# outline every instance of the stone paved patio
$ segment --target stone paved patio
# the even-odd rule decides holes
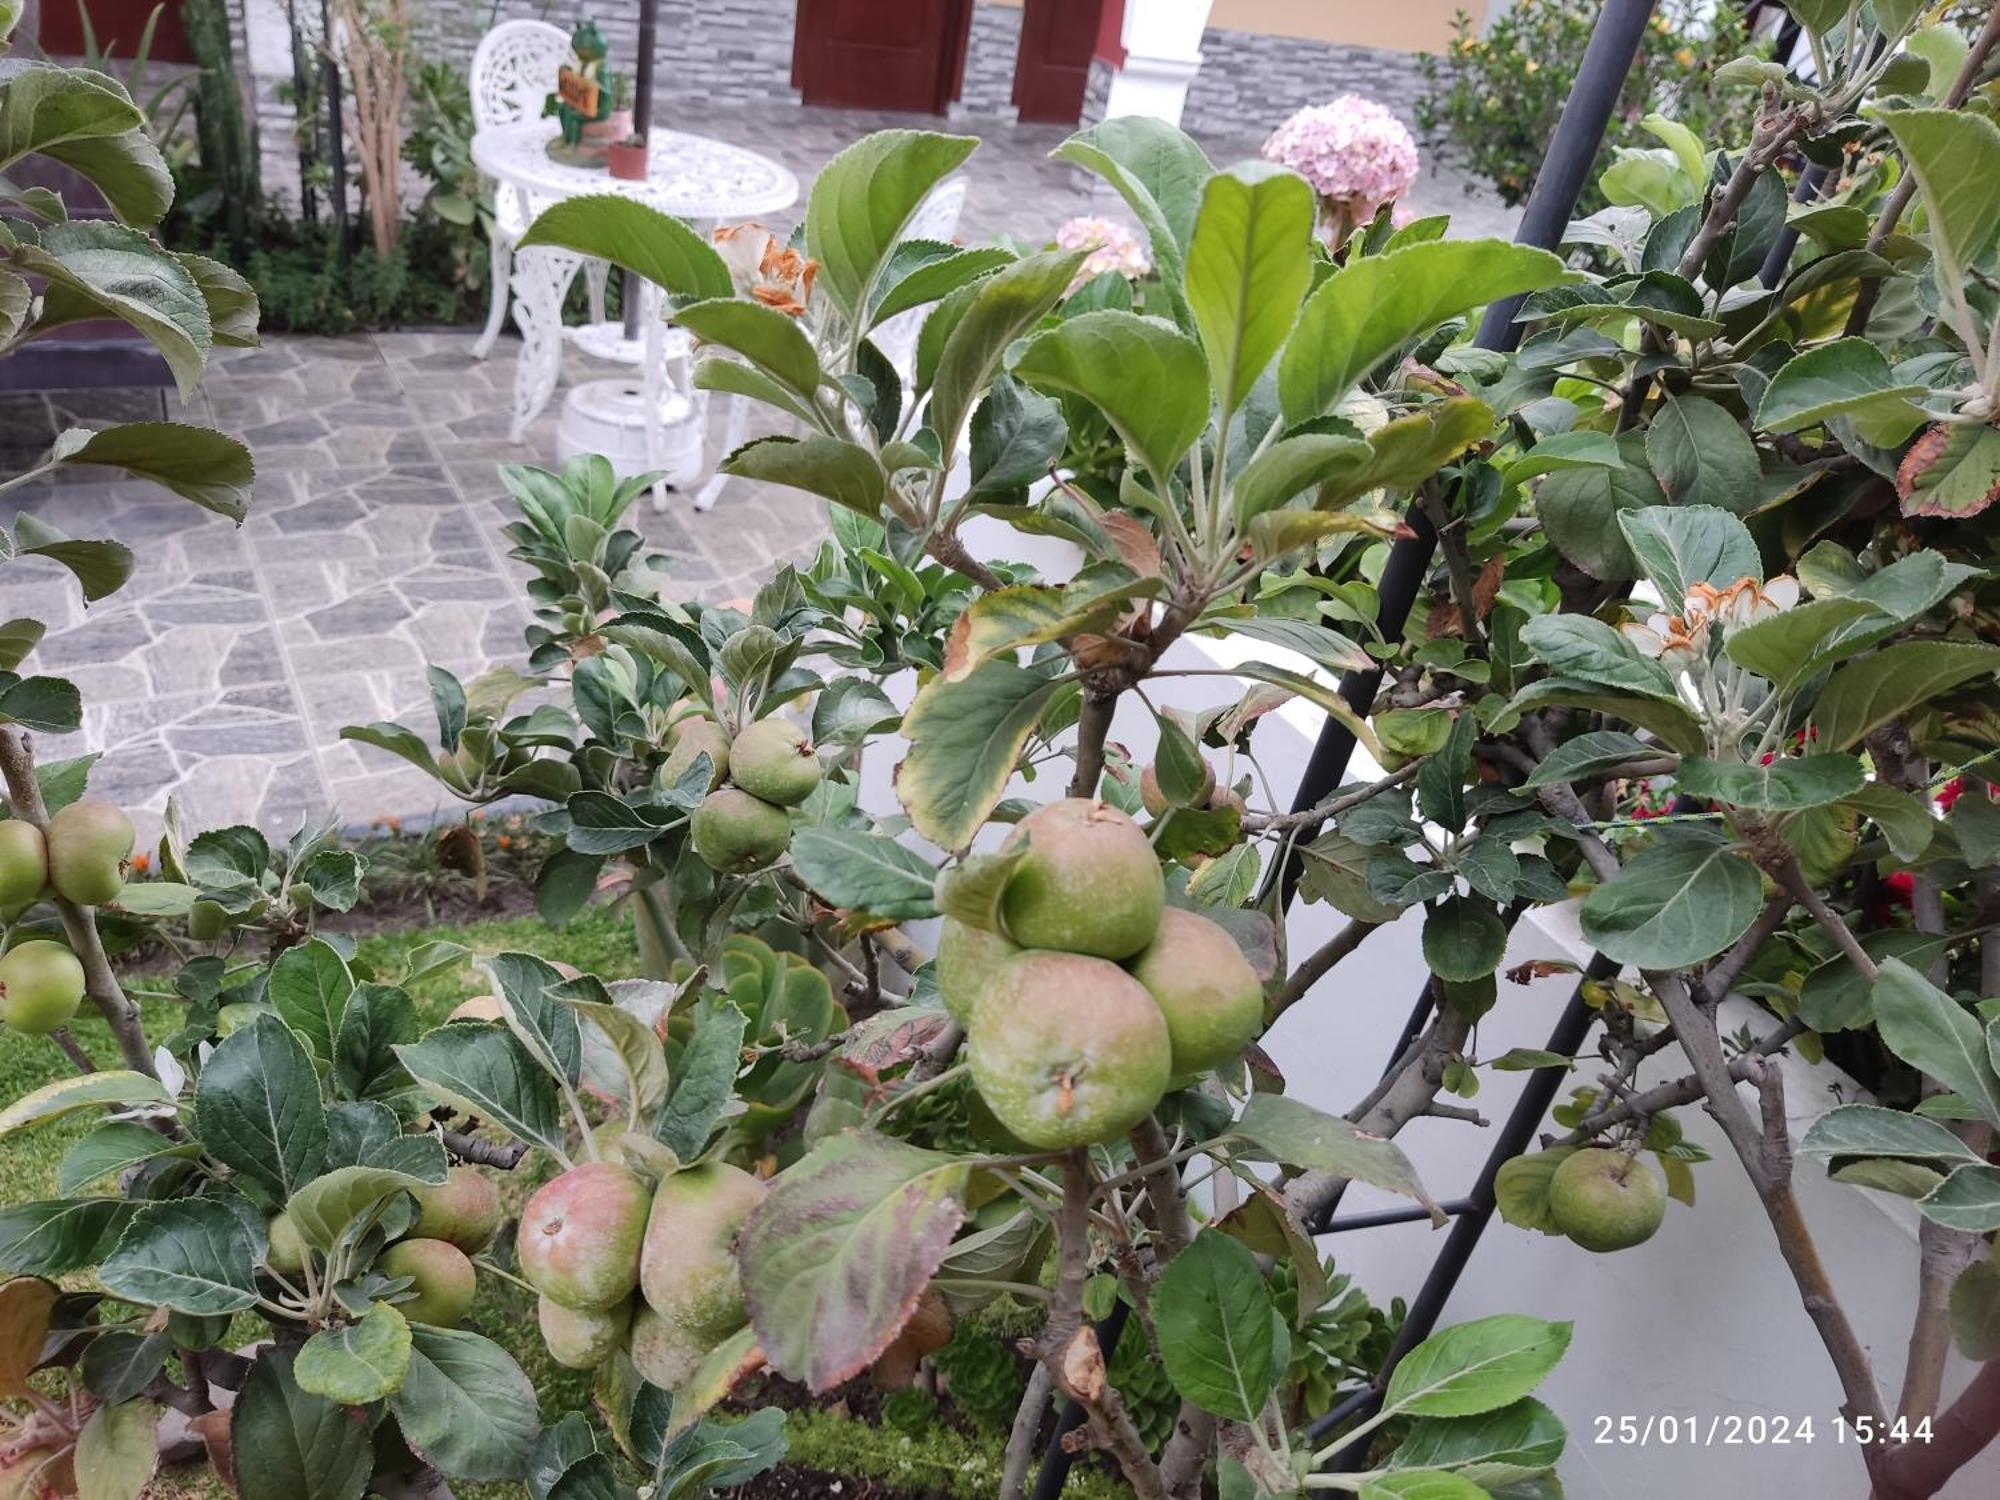
[[[136,812],[149,832],[172,795],[196,828],[249,821],[278,834],[329,810],[350,824],[456,807],[427,777],[385,754],[338,739],[343,724],[394,717],[431,732],[423,667],[435,662],[467,678],[492,663],[522,660],[522,568],[508,559],[499,527],[515,515],[496,474],[502,462],[553,463],[560,392],[520,447],[506,442],[515,342],[504,339],[486,362],[471,358],[471,330],[322,338],[277,336],[257,351],[224,351],[188,407],[152,390],[0,397],[0,476],[31,466],[61,428],[164,415],[214,425],[246,440],[259,466],[254,505],[240,529],[151,486],[87,471],[9,493],[16,506],[80,537],[117,536],[139,554],[134,579],[118,594],[86,611],[68,574],[38,558],[8,565],[3,616],[33,615],[51,624],[31,667],[75,679],[87,705],[82,733],[44,744],[48,755],[103,751],[92,785]],[[808,560],[825,530],[823,504],[801,493],[733,481],[716,509],[699,515],[679,496],[663,512],[642,501],[631,519],[666,554],[691,599],[746,596],[777,560]],[[1047,236],[1064,217],[1087,210],[1122,214],[1122,204],[1079,172],[1046,159],[1062,128],[994,126],[973,162],[962,240]],[[764,114],[710,108],[671,123],[737,141],[781,158],[807,182],[827,156],[865,130],[912,119],[806,109]],[[1455,180],[1427,179],[1414,196],[1418,209],[1454,212],[1462,233],[1509,233],[1508,217],[1462,194]],[[1254,153],[1253,138],[1205,143],[1221,163]],[[563,384],[604,372],[572,352]],[[720,441],[720,411],[711,413],[711,454]]]

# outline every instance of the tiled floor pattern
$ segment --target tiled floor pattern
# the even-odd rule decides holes
[[[71,676],[87,703],[82,733],[44,744],[44,754],[104,752],[92,784],[155,825],[169,795],[178,796],[195,828],[245,820],[284,834],[303,816],[331,811],[356,824],[380,815],[420,816],[449,803],[431,781],[386,754],[339,740],[342,724],[384,718],[431,724],[423,667],[434,662],[468,677],[492,662],[520,661],[526,615],[500,526],[514,514],[495,473],[502,462],[554,463],[557,397],[520,447],[506,441],[515,343],[504,339],[486,362],[471,358],[469,331],[391,333],[335,339],[276,336],[258,351],[224,351],[188,408],[153,391],[0,396],[0,476],[30,467],[61,427],[165,414],[217,426],[246,440],[258,460],[255,504],[241,528],[148,485],[92,471],[10,492],[8,500],[77,537],[114,536],[135,548],[138,569],[126,589],[86,611],[68,575],[39,558],[9,563],[0,584],[0,619],[30,614],[51,624],[31,668]],[[642,501],[633,517],[694,598],[723,599],[749,594],[777,559],[809,559],[825,527],[822,504],[802,493],[734,481],[716,510],[700,515],[678,497],[663,512]],[[1121,212],[1107,190],[1045,154],[1065,133],[1054,126],[993,127],[968,169],[972,183],[960,237],[974,243],[1002,231],[1041,238],[1072,212]],[[778,155],[807,181],[827,156],[864,130],[911,119],[802,109],[770,115],[712,110],[676,123]],[[1460,212],[1464,232],[1508,232],[1504,216],[1460,195],[1455,183],[1426,181],[1417,205]],[[1208,144],[1219,162],[1254,152],[1251,138]],[[572,353],[564,382],[603,373]]]

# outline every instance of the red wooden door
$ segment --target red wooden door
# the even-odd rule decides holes
[[[799,0],[796,22],[793,79],[806,104],[941,113],[958,92],[970,22],[972,0]]]
[[[1080,117],[1091,61],[1099,36],[1102,0],[1025,0],[1012,96],[1023,120],[1075,124]]]
[[[84,52],[84,30],[80,13],[82,5],[88,5],[90,24],[100,51],[112,54],[106,68],[122,81],[158,0],[57,0],[45,0],[40,9],[38,46],[51,57],[81,57]],[[182,28],[177,0],[169,0],[159,17],[148,54],[152,61],[190,63],[194,61]]]

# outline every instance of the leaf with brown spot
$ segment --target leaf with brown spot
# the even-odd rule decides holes
[[[1142,577],[1162,577],[1164,573],[1163,559],[1156,540],[1142,522],[1135,517],[1122,512],[1108,512],[1099,517],[1099,523],[1118,551],[1125,564]]]
[[[971,1169],[958,1159],[879,1136],[851,1132],[827,1141],[776,1178],[769,1194],[748,1217],[739,1242],[738,1258],[753,1327],[773,1369],[821,1394],[871,1365],[908,1322],[965,1216],[963,1197]]]
[[[1965,518],[1978,514],[2000,499],[2000,428],[1960,424],[1935,424],[1915,441],[1898,466],[1896,485],[1905,515]]]
[[[1473,597],[1478,619],[1482,621],[1490,614],[1504,580],[1505,556],[1496,554],[1482,568],[1473,585]],[[1465,635],[1460,609],[1455,601],[1445,599],[1434,606],[1426,620],[1426,633],[1432,637]]]
[[[27,1378],[38,1364],[59,1290],[54,1284],[38,1277],[22,1276],[0,1283],[0,1398],[26,1397],[30,1389]]]

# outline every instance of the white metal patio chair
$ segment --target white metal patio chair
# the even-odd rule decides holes
[[[482,37],[472,60],[469,81],[476,130],[540,117],[561,65],[571,57],[570,38],[560,28],[534,19],[499,23]],[[490,251],[491,279],[489,315],[472,352],[480,359],[487,356],[506,320],[516,244],[543,207],[518,189],[503,183],[496,186]],[[604,295],[609,266],[599,260],[585,262],[592,320],[604,321]]]

